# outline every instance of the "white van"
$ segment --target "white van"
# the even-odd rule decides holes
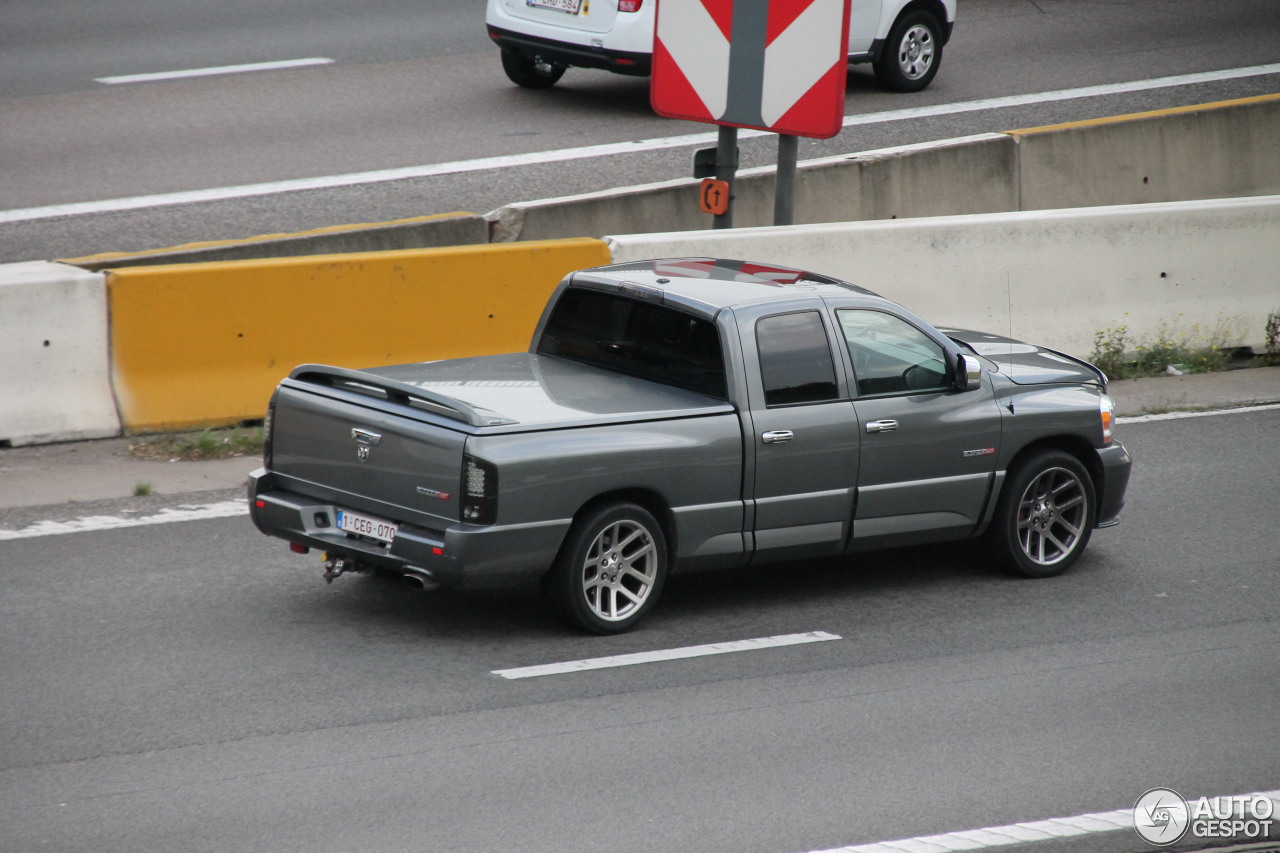
[[[569,66],[604,69],[624,75],[645,76],[650,75],[657,0],[487,0],[486,20],[489,36],[499,46],[504,70],[513,83],[530,88],[546,88],[555,84]],[[954,23],[957,0],[851,0],[848,58],[850,63],[871,62],[880,84],[892,90],[908,92],[924,90],[936,74]]]

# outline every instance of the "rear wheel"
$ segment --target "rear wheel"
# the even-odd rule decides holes
[[[502,67],[511,81],[525,88],[544,89],[553,86],[563,75],[566,69],[563,65],[535,61],[515,51],[509,50],[501,50]]]
[[[667,572],[666,542],[661,526],[647,510],[632,503],[614,503],[599,507],[576,521],[555,564],[545,579],[544,588],[550,603],[568,622],[586,631],[599,634],[623,633],[634,627],[654,605],[661,591]]]
[[[873,67],[878,81],[888,89],[903,92],[916,92],[926,88],[937,73],[942,57],[941,27],[934,15],[923,11],[914,11],[902,16],[891,29],[882,54]]]
[[[1090,475],[1076,458],[1062,451],[1045,451],[1030,457],[1012,471],[1001,496],[987,538],[995,557],[1008,568],[1022,575],[1039,578],[1054,576],[1066,571],[1084,551],[1096,521],[1096,495]]]

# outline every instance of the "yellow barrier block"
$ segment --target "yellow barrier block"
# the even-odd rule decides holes
[[[221,425],[262,418],[272,389],[294,366],[312,361],[354,368],[526,350],[547,297],[565,273],[611,261],[608,245],[593,238],[401,251],[130,268],[107,271],[113,386],[125,430],[139,432]]]

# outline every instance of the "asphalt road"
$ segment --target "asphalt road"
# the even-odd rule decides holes
[[[77,256],[463,210],[485,213],[506,203],[688,176],[695,143],[602,157],[582,157],[582,147],[708,132],[707,126],[658,118],[647,106],[647,81],[576,69],[549,92],[524,91],[508,83],[483,32],[481,5],[387,0],[362,4],[358,13],[333,1],[215,4],[120,0],[85,11],[65,1],[0,7],[0,262]],[[1026,95],[1021,103],[850,127],[832,140],[802,142],[800,157],[809,158],[964,135],[1275,92],[1280,60],[1280,23],[1271,0],[1088,2],[1081,0],[965,0],[938,79],[927,92],[909,97],[878,91],[866,66],[850,71],[846,114],[857,115]],[[94,82],[104,77],[246,63],[319,57],[332,64],[263,72],[115,85]],[[56,215],[51,206],[260,184],[276,184],[270,193],[178,206],[160,198],[137,210],[105,203],[76,215]],[[363,178],[330,190],[288,191],[283,182],[463,161],[465,171],[377,183]],[[1044,100],[1042,93],[1260,66],[1265,70],[1248,76]],[[743,166],[769,164],[777,156],[771,139],[743,140]],[[473,161],[569,149],[557,162],[528,166]]]
[[[0,542],[0,850],[7,851],[557,851],[804,851],[1127,808],[1149,787],[1169,786],[1188,796],[1238,794],[1280,787],[1280,578],[1274,510],[1280,490],[1280,412],[1272,410],[1123,425],[1119,433],[1137,460],[1123,523],[1096,534],[1084,559],[1061,579],[1010,580],[969,549],[948,547],[672,579],[656,612],[635,633],[607,639],[574,635],[547,616],[533,590],[420,594],[379,577],[345,577],[326,587],[316,563],[255,532],[245,516]],[[492,674],[500,669],[812,631],[831,632],[841,640],[512,681]],[[1027,849],[1125,851],[1151,849],[1128,830]],[[108,516],[125,504],[91,507]]]

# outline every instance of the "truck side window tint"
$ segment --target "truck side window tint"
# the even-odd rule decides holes
[[[756,323],[756,335],[766,406],[825,401],[835,399],[837,394],[835,372],[828,340],[820,314],[816,310],[765,317]]]
[[[940,346],[917,328],[898,317],[878,311],[843,309],[836,312],[853,364],[860,396],[868,396],[945,390],[947,384],[946,353]]]
[[[717,330],[712,322],[663,306],[603,292],[570,287],[563,293],[553,309],[538,345],[538,354],[560,357],[726,400],[727,388],[722,349]]]

